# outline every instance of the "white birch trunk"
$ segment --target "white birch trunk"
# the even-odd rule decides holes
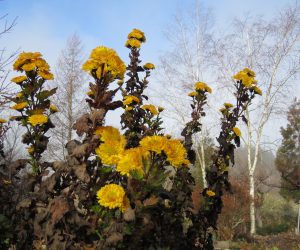
[[[249,190],[250,196],[250,219],[251,223],[250,234],[252,235],[256,234],[256,228],[255,211],[255,188],[254,175],[253,171],[252,172],[249,176],[250,186]]]

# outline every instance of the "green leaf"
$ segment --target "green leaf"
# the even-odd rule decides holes
[[[96,204],[97,205],[93,205],[91,208],[91,210],[97,214],[101,214],[102,209],[100,205]]]
[[[111,167],[101,167],[99,170],[99,172],[103,174],[109,173],[113,170],[112,169]]]
[[[46,90],[42,91],[35,96],[40,100],[43,100],[48,98],[54,94],[56,93],[57,87],[55,88],[50,90]]]

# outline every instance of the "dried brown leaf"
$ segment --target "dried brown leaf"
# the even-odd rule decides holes
[[[78,179],[82,181],[87,183],[90,182],[90,177],[87,172],[86,165],[87,164],[80,164],[82,165],[77,165],[73,167],[75,175],[79,178]]]
[[[66,150],[67,148],[68,155],[71,155],[76,147],[80,145],[81,143],[79,141],[75,140],[72,140],[68,142],[65,146]]]
[[[152,196],[151,197],[145,200],[144,199],[143,205],[146,206],[151,206],[156,205],[159,199],[157,198],[159,197]]]
[[[81,136],[85,133],[89,133],[88,132],[91,127],[89,114],[85,114],[79,118],[75,123],[73,126],[73,128],[79,136]]]
[[[86,143],[84,144],[83,144],[79,146],[78,146],[73,150],[73,154],[71,156],[78,158],[81,158],[85,156],[86,155],[87,155],[89,147],[89,145],[90,144]]]
[[[49,211],[52,215],[51,219],[53,224],[56,224],[65,214],[66,213],[70,210],[70,207],[68,203],[65,198],[60,197],[56,197],[58,198],[54,198],[49,205],[50,207]]]
[[[123,235],[121,233],[115,232],[109,236],[106,240],[106,244],[112,246],[116,246],[118,243],[119,242],[123,240]]]
[[[94,127],[98,124],[102,124],[103,122],[104,117],[105,113],[105,110],[103,109],[96,109],[92,111],[91,110],[90,118],[94,126]]]
[[[123,213],[123,217],[125,221],[131,221],[135,220],[135,210],[130,207]]]

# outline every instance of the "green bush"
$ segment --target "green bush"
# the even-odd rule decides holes
[[[289,230],[290,226],[289,224],[283,223],[284,224],[268,225],[267,225],[263,227],[257,229],[257,233],[261,235],[267,235],[278,234],[283,232],[287,232]]]

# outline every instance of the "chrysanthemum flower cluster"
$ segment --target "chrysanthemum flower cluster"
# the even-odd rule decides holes
[[[140,48],[141,44],[142,43],[146,41],[146,36],[145,38],[144,32],[143,32],[138,29],[133,29],[128,35],[128,39],[125,45],[128,48]]]
[[[146,166],[143,162],[147,161],[150,162],[154,160],[163,159],[169,164],[175,167],[185,166],[189,164],[186,151],[182,143],[178,140],[174,139],[170,139],[164,136],[148,136],[143,138],[140,142],[138,147],[127,149],[125,149],[126,141],[125,137],[120,134],[119,130],[110,126],[101,127],[96,130],[95,134],[99,135],[101,143],[95,151],[103,164],[113,166],[111,167],[116,167],[116,171],[123,175],[129,176],[135,172],[142,176],[147,173]]]
[[[252,89],[256,94],[261,95],[262,95],[262,93],[261,89],[257,86],[257,81],[255,80],[255,76],[256,76],[255,72],[251,70],[248,68],[244,68],[243,70],[239,72],[235,75],[232,77],[238,81],[247,88]]]
[[[24,72],[22,71],[29,72],[35,72],[37,75],[46,80],[53,80],[53,75],[50,71],[50,68],[46,61],[43,59],[41,53],[37,52],[24,52],[19,55],[19,56],[13,65],[13,70]],[[26,80],[28,76],[20,76],[12,79],[11,81],[16,83],[19,84]]]
[[[11,81],[17,84],[22,89],[15,97],[10,99],[15,103],[11,108],[12,109],[18,111],[21,115],[11,117],[11,120],[17,120],[27,129],[27,133],[23,137],[23,142],[30,147],[27,148],[32,160],[31,164],[37,167],[37,162],[46,148],[49,139],[44,135],[53,125],[48,117],[52,114],[58,112],[58,109],[50,103],[49,97],[53,95],[56,91],[56,89],[44,90],[43,86],[46,80],[52,80],[53,76],[47,63],[39,52],[22,52],[13,65],[14,70],[24,72],[25,75],[18,76],[11,79]]]
[[[82,69],[85,71],[89,72],[94,78],[100,79],[102,78],[109,82],[111,82],[115,80],[116,79],[123,79],[124,74],[126,69],[126,67],[124,63],[113,49],[108,48],[103,46],[100,46],[96,48],[91,52],[90,57],[83,65]]]

